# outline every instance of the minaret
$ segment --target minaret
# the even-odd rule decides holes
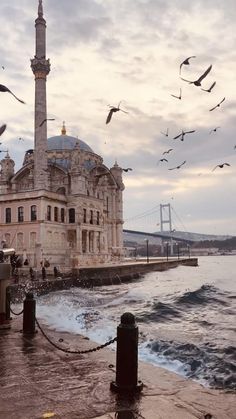
[[[50,71],[50,64],[49,60],[46,60],[46,22],[43,16],[43,9],[42,0],[39,0],[38,7],[38,16],[35,21],[36,35],[36,49],[35,56],[31,61],[31,67],[35,77],[35,121],[34,150],[35,148],[34,157],[34,189],[48,189],[47,160],[47,120],[46,122],[47,114],[46,89],[46,78]]]

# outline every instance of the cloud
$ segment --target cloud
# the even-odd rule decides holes
[[[94,151],[104,157],[104,164],[112,166],[116,158],[122,167],[132,167],[133,171],[125,174],[124,213],[131,216],[161,203],[171,202],[190,231],[236,234],[235,209],[236,205],[235,188],[236,165],[235,136],[235,76],[236,58],[235,47],[236,35],[234,30],[236,14],[234,1],[198,0],[191,2],[187,0],[122,0],[115,2],[104,0],[43,0],[44,11],[47,22],[47,49],[51,62],[51,69],[47,83],[48,114],[56,119],[55,124],[48,124],[48,137],[59,134],[62,121],[66,121],[68,134],[77,135],[91,146]],[[29,61],[34,55],[34,21],[37,15],[37,1],[25,0],[0,0],[0,48],[1,64],[6,67],[1,72],[1,83],[5,84],[26,101],[25,107],[18,103],[9,94],[0,94],[1,108],[1,120],[8,124],[7,129],[1,139],[9,148],[10,155],[15,158],[17,170],[21,166],[25,150],[32,147],[34,135],[34,80]],[[179,65],[189,55],[196,55],[189,66],[183,66],[183,77],[191,79],[198,76],[212,63],[212,70],[203,82],[203,88],[208,87],[216,80],[216,85],[210,94],[179,79]],[[109,104],[115,106],[121,101],[121,107],[129,113],[116,112],[109,126],[105,124]],[[136,225],[141,229],[156,230],[155,213],[150,218],[150,224],[144,220]],[[172,138],[183,130],[195,129],[196,133],[187,135],[183,142]],[[158,162],[167,148],[174,148],[165,165]],[[212,171],[213,166],[229,160],[231,167]],[[186,165],[178,171],[167,170],[186,159]],[[213,112],[208,111],[225,96],[225,102]],[[182,101],[171,97],[182,87]],[[217,126],[221,127],[216,133],[208,134]],[[169,137],[160,134],[169,128]],[[25,138],[24,144],[18,142],[19,137]]]

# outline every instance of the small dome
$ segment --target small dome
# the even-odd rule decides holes
[[[75,137],[66,135],[59,135],[48,138],[47,142],[48,146],[48,150],[72,150],[77,146],[79,145],[80,149],[85,151],[92,152],[93,154],[93,150],[83,141]]]

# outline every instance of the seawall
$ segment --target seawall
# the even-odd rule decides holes
[[[24,299],[25,293],[31,291],[35,293],[35,295],[42,295],[50,292],[67,289],[74,287],[88,287],[118,284],[124,282],[130,282],[142,276],[147,273],[157,271],[162,271],[178,267],[179,265],[192,266],[198,266],[198,258],[189,258],[185,259],[175,259],[167,261],[159,260],[150,261],[149,263],[145,262],[127,262],[122,264],[88,267],[82,267],[79,269],[74,269],[64,277],[59,277],[55,278],[49,274],[46,281],[39,280],[31,281],[28,279],[20,280],[19,284],[13,284],[9,286],[11,300],[20,302]]]

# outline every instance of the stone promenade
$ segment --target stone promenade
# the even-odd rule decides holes
[[[108,419],[205,419],[236,419],[236,394],[215,390],[207,389],[196,383],[160,368],[139,362],[139,378],[144,382],[144,389],[139,397],[129,398],[118,396],[110,391],[110,382],[115,379],[115,352],[107,348],[86,355],[66,354],[54,348],[43,336],[40,331],[32,338],[23,336],[21,332],[22,326],[22,316],[13,317],[11,330],[0,330],[0,419],[38,419],[42,418],[81,419],[97,418]],[[91,348],[98,345],[79,336],[53,331],[42,324],[43,329],[57,345],[74,350],[82,350]]]

